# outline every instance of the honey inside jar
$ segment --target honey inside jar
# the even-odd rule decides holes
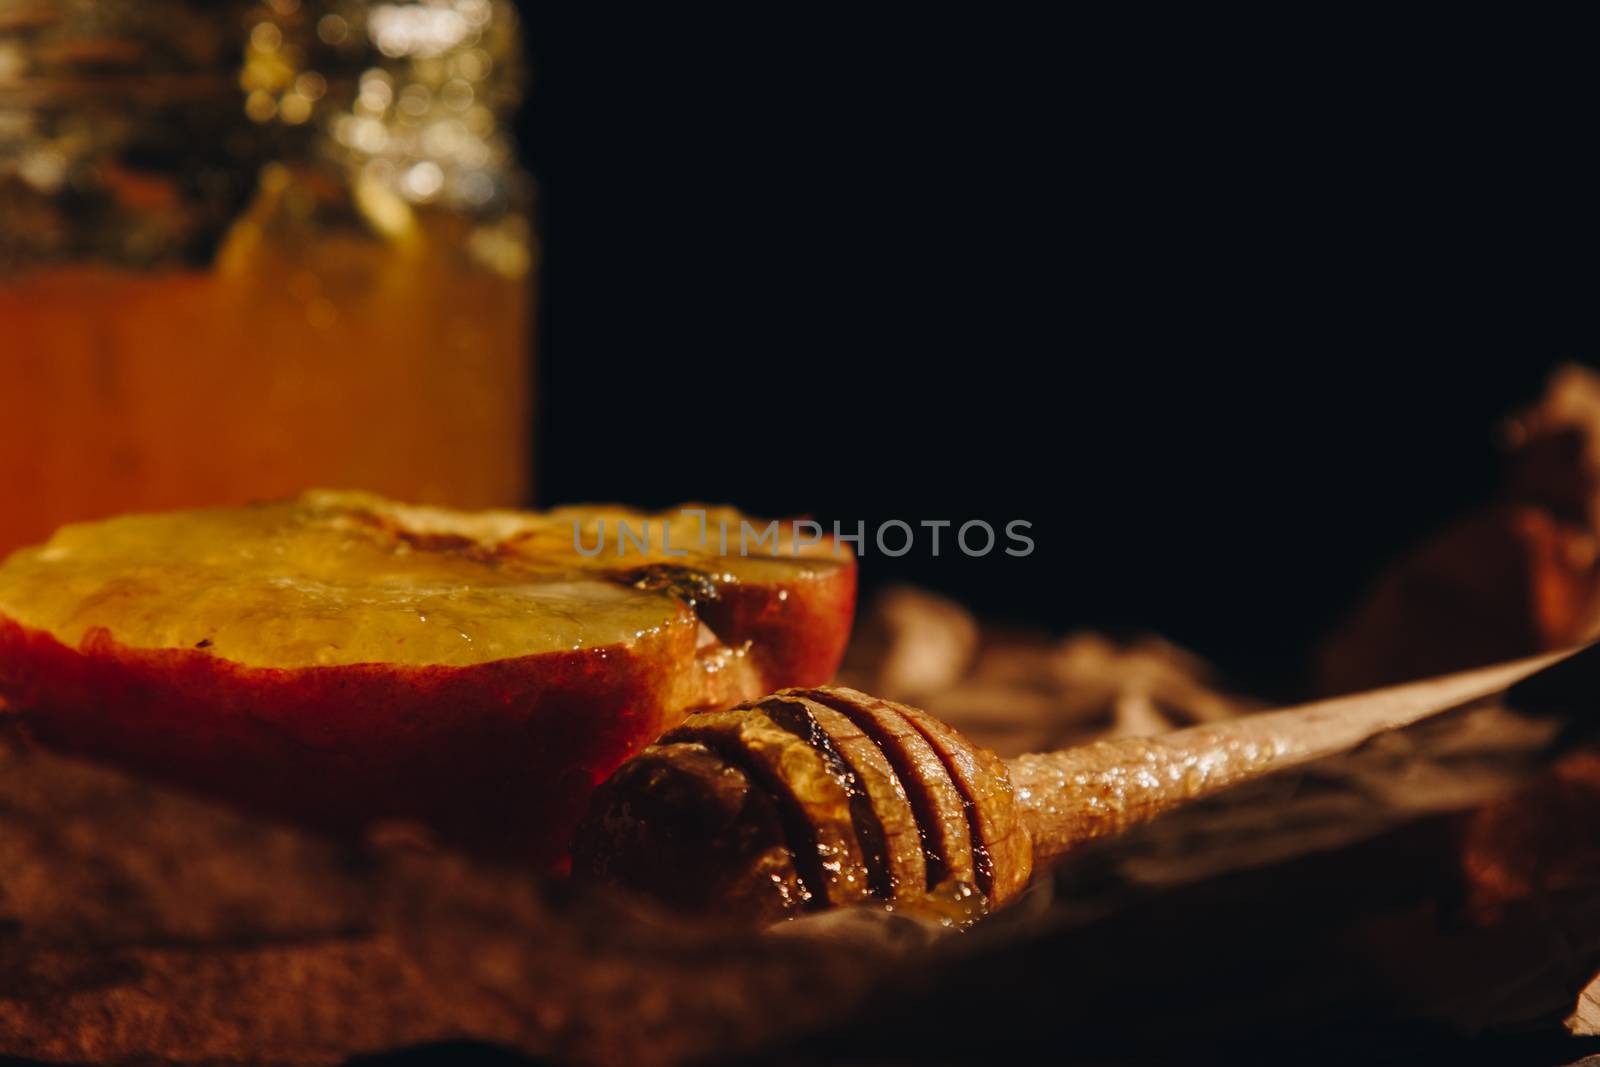
[[[43,539],[60,523],[123,512],[283,497],[313,485],[365,488],[401,499],[466,507],[519,504],[528,493],[529,346],[532,246],[517,198],[522,185],[500,124],[515,95],[510,7],[464,0],[457,4],[383,5],[390,22],[363,21],[368,5],[145,5],[93,4],[101,18],[91,28],[58,11],[0,24],[0,50],[28,60],[0,67],[0,473],[9,493],[0,514],[0,554]],[[143,27],[142,35],[103,34],[120,14]]]

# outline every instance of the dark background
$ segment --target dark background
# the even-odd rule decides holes
[[[810,513],[822,520],[1030,519],[1037,548],[1031,558],[867,554],[864,586],[907,578],[951,593],[988,615],[1063,630],[1082,625],[1160,632],[1217,660],[1242,684],[1290,688],[1309,648],[1383,561],[1496,487],[1496,424],[1535,394],[1556,362],[1595,355],[1593,195],[1581,57],[1562,54],[1560,26],[1528,34],[1495,24],[1299,26],[1136,16],[1125,22],[787,12],[580,12],[526,4],[532,78],[521,141],[539,181],[543,250],[537,462],[540,504],[611,498],[655,507],[706,499],[769,515]]]

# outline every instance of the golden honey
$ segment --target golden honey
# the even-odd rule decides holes
[[[510,7],[478,0],[439,4],[222,4],[210,24],[189,5],[102,4],[93,32],[60,13],[0,23],[0,486],[0,553],[44,539],[58,524],[134,510],[235,503],[291,495],[313,485],[368,489],[405,500],[468,507],[519,504],[529,492],[529,333],[534,251],[520,204],[523,188],[500,121],[515,97]],[[104,32],[124,16],[145,35]],[[162,22],[169,6],[186,9],[189,23]],[[174,26],[193,30],[175,53]]]

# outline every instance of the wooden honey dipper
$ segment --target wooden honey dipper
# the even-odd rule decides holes
[[[1149,737],[1119,739],[1004,761],[922,710],[837,687],[785,690],[730,710],[696,714],[617,770],[597,791],[574,851],[574,876],[634,887],[680,909],[768,921],[830,906],[875,903],[963,922],[1016,897],[1037,870],[1081,844],[1263,775],[1354,747],[1376,735],[1505,690],[1572,654],[1563,652],[1417,683]]]

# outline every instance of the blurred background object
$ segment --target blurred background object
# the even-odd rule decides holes
[[[1600,374],[1569,364],[1554,372],[1542,399],[1503,424],[1509,471],[1499,489],[1382,570],[1319,654],[1317,688],[1325,692],[1355,691],[1556,649],[1592,639],[1600,632]]]
[[[470,506],[518,504],[527,495],[530,454],[529,322],[534,254],[526,214],[529,192],[503,124],[519,99],[521,52],[514,8],[500,0],[381,3],[311,0],[209,3],[74,0],[0,5],[0,478],[10,497],[0,515],[0,552],[45,537],[58,523],[124,511],[276,498],[312,485],[361,486],[410,500]]]
[[[1008,757],[1123,736],[1147,736],[1260,711],[1261,702],[1218,690],[1215,670],[1191,654],[1149,633],[1122,640],[1091,631],[1079,631],[1058,640],[1043,632],[982,624],[957,603],[916,587],[895,586],[884,590],[860,610],[856,632],[840,675],[841,684],[922,707],[978,743]]]

